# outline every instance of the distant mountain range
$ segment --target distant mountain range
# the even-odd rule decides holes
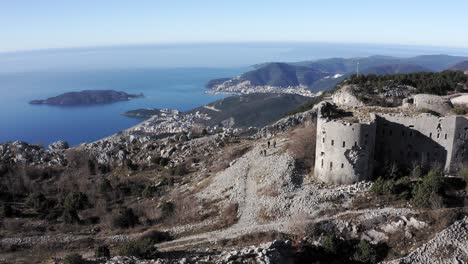
[[[356,72],[359,62],[359,70],[361,74],[374,74],[379,75],[401,73],[426,72],[436,72],[448,69],[458,63],[468,60],[468,57],[464,57],[444,55],[425,55],[415,57],[403,58],[384,56],[374,56],[358,58],[335,58],[289,63],[280,63],[276,62],[254,65],[254,70],[245,73],[235,78],[226,78],[211,80],[205,85],[210,88],[216,89],[221,92],[225,88],[235,87],[245,89],[255,89],[255,87],[262,87],[269,86],[285,88],[304,87],[314,92],[329,89]]]

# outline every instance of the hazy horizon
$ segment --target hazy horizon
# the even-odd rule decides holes
[[[399,0],[376,1],[360,0],[354,1],[334,0],[323,2],[299,0],[282,1],[278,0],[265,0],[253,1],[241,0],[233,2],[206,0],[189,2],[141,0],[136,3],[122,0],[82,1],[73,3],[68,1],[46,0],[42,1],[26,0],[5,1],[0,4],[0,22],[3,26],[0,52],[45,49],[143,44],[203,43],[218,42],[226,43],[253,42],[311,42],[334,43],[363,43],[393,45],[414,45],[468,48],[468,35],[464,34],[467,22],[465,12],[468,8],[468,2],[456,0],[419,2]]]
[[[309,42],[278,42],[274,43],[262,42],[252,42],[250,43],[212,43],[125,45],[94,47],[37,50],[16,52],[0,53],[0,73],[60,70],[91,70],[125,68],[232,68],[247,67],[259,63],[276,61],[281,62],[289,62],[321,59],[335,57],[363,57],[377,55],[403,57],[426,55],[443,54],[461,56],[468,56],[468,49],[428,46],[371,44]]]

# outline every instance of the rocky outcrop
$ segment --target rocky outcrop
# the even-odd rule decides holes
[[[335,104],[339,106],[346,107],[359,107],[364,106],[364,103],[356,97],[353,93],[353,88],[350,86],[346,85],[337,91],[332,95],[332,102]]]
[[[228,250],[219,252],[207,250],[203,252],[194,252],[182,257],[178,257],[168,258],[163,255],[160,258],[152,260],[144,260],[133,257],[127,257],[119,256],[113,257],[107,260],[91,260],[98,263],[113,264],[143,264],[184,263],[212,263],[229,264],[272,263],[282,263],[286,264],[290,263],[294,263],[294,253],[291,241],[287,240],[287,241],[276,240],[271,242],[265,243],[257,246],[253,246],[237,249]]]
[[[270,125],[264,127],[258,132],[257,136],[269,136],[278,133],[284,132],[298,125],[303,124],[307,122],[312,122],[316,120],[317,114],[317,109],[314,109],[288,116],[281,119]]]
[[[42,146],[30,144],[23,142],[19,141],[15,141],[10,143],[0,144],[0,164],[15,164],[38,165],[47,165],[51,166],[55,165],[59,165],[61,166],[66,164],[65,154],[57,149],[53,151],[45,150]]]
[[[49,150],[55,151],[58,150],[65,150],[69,148],[69,144],[65,141],[60,140],[60,141],[55,142],[51,144],[48,146]]]
[[[430,241],[417,249],[406,257],[385,263],[389,264],[424,263],[446,264],[453,263],[468,263],[468,217],[463,218],[465,219],[456,222],[438,234]]]

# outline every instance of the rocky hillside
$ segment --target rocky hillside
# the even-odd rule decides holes
[[[321,100],[318,98],[311,98],[293,94],[280,94],[261,93],[257,94],[252,94],[233,96],[218,100],[214,102],[191,110],[186,112],[180,112],[175,110],[159,109],[141,109],[129,111],[123,114],[133,117],[142,118],[151,118],[145,124],[146,129],[150,127],[151,122],[162,128],[163,125],[183,128],[189,126],[181,124],[184,122],[189,122],[191,127],[195,124],[209,128],[218,127],[222,127],[235,129],[260,128],[278,120],[297,108],[306,103]],[[163,120],[175,122],[180,122],[177,126],[171,125]]]
[[[224,114],[243,116],[284,105],[296,105],[305,98],[295,95],[262,94],[227,98],[187,114],[172,110],[158,110],[157,115],[128,130],[98,141],[71,148],[64,142],[57,142],[47,148],[22,142],[0,144],[0,262],[9,263],[259,263],[377,263],[387,261],[394,263],[451,263],[455,260],[462,263],[468,258],[466,238],[467,194],[468,168],[461,168],[459,174],[447,178],[435,168],[405,167],[383,165],[382,172],[374,182],[361,182],[350,185],[327,185],[314,178],[316,132],[314,108],[287,116],[256,130],[230,128],[226,126],[206,127],[200,125],[201,121],[225,120]]]

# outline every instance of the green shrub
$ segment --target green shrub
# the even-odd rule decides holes
[[[63,221],[67,224],[72,224],[79,223],[80,221],[80,217],[79,219],[78,213],[75,209],[71,208],[65,208],[62,215],[63,217]]]
[[[112,186],[109,180],[108,179],[104,179],[100,182],[99,187],[99,191],[102,193],[100,194],[105,194],[112,190]]]
[[[420,178],[422,175],[422,170],[421,166],[417,165],[416,166],[415,165],[411,171],[411,176],[415,178]]]
[[[148,198],[156,196],[158,190],[157,187],[151,186],[147,186],[143,189],[142,193],[142,196]]]
[[[379,177],[373,184],[371,188],[371,192],[381,195],[386,194],[392,194],[394,189],[394,184],[393,180],[385,180],[381,177]]]
[[[151,240],[152,239],[144,238],[146,239],[142,239],[131,241],[130,241],[120,247],[119,252],[118,250],[119,255],[126,256],[131,256],[135,257],[148,259],[153,258],[155,258],[157,254],[157,250],[154,244]]]
[[[377,251],[374,246],[367,241],[363,240],[362,240],[356,245],[355,250],[355,252],[352,258],[355,261],[363,263],[377,263],[377,259],[378,255],[377,256]]]
[[[90,206],[90,204],[88,198],[85,193],[79,192],[73,192],[75,193],[70,193],[65,197],[64,202],[64,206],[66,209],[73,210],[81,210],[85,209]]]
[[[165,232],[154,230],[150,230],[152,231],[145,232],[141,237],[141,239],[148,239],[153,243],[159,243],[172,240],[172,239],[171,235],[167,232]]]
[[[440,203],[440,197],[437,197],[443,186],[443,175],[442,171],[437,169],[432,169],[427,175],[423,177],[422,181],[414,186],[412,193],[413,194],[413,198],[412,202],[414,206],[419,207],[429,207],[433,206],[437,207],[441,205],[435,203]]]
[[[87,263],[82,257],[81,255],[77,254],[74,253],[66,256],[63,261],[64,264],[83,264]]]
[[[26,205],[38,211],[41,211],[47,208],[48,202],[46,196],[41,193],[33,193],[29,195],[26,200]]]
[[[119,213],[113,218],[112,222],[113,226],[119,228],[128,228],[133,227],[138,224],[139,224],[139,220],[138,216],[134,214],[133,210],[130,208],[124,208],[119,211]]]
[[[95,257],[98,258],[110,258],[111,255],[110,252],[109,248],[105,245],[101,245],[97,247],[95,251]]]
[[[160,158],[159,163],[159,165],[165,167],[163,166],[167,166],[170,160],[166,158]]]
[[[326,253],[332,254],[336,254],[338,251],[339,245],[339,241],[337,237],[335,235],[331,234],[326,234],[328,235],[325,235],[322,242],[322,246]]]
[[[4,204],[2,208],[2,213],[3,217],[7,218],[10,217],[14,216],[15,213],[13,208],[8,204]]]
[[[170,215],[174,212],[175,208],[175,207],[174,203],[170,202],[163,202],[160,206],[161,213],[163,218]]]

